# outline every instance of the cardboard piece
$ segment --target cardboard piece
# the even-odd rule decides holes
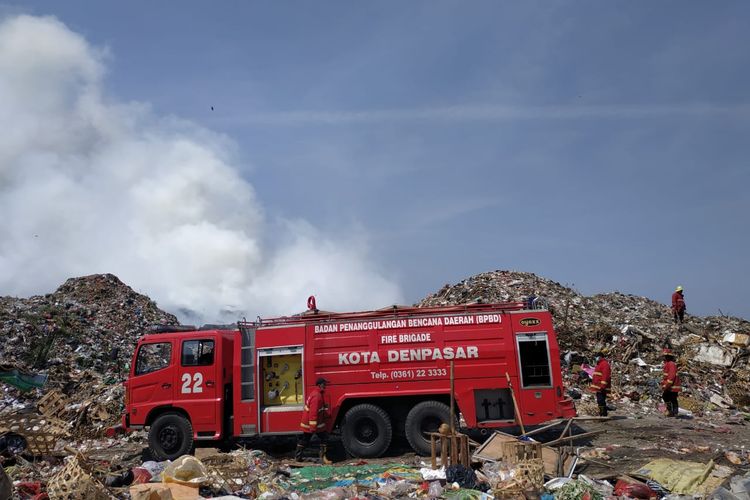
[[[168,484],[146,483],[148,484],[140,484],[131,486],[129,492],[132,500],[174,500]]]
[[[195,500],[199,498],[199,492],[198,488],[174,483],[148,483],[130,486],[129,492],[132,500]]]

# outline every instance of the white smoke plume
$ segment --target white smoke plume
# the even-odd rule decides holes
[[[192,311],[205,321],[234,321],[242,314],[265,316],[303,311],[308,294],[316,293],[321,309],[352,310],[385,306],[403,300],[399,287],[369,262],[364,238],[336,242],[305,221],[285,221],[283,244],[271,250],[263,233],[268,223],[250,184],[240,176],[232,157],[233,144],[229,139],[178,119],[155,116],[145,104],[110,102],[103,88],[106,54],[53,18],[17,16],[0,21],[0,160],[0,295],[28,295],[50,291],[69,277],[109,271],[171,312]]]

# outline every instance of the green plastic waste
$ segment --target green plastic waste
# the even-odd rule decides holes
[[[8,368],[0,367],[0,381],[4,382],[17,388],[23,392],[27,392],[34,389],[43,387],[47,380],[47,374],[29,374],[21,372],[14,368]]]

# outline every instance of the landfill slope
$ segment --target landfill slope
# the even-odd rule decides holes
[[[113,421],[118,417],[121,400],[123,368],[129,361],[136,341],[152,324],[179,324],[175,316],[159,309],[154,301],[145,295],[138,293],[111,274],[98,274],[69,279],[53,293],[28,298],[0,297],[0,362],[6,369],[13,368],[32,374],[44,373],[49,377],[43,390],[23,393],[6,384],[0,384],[0,411],[18,408],[51,389],[58,389],[75,405],[94,400],[107,403]]]
[[[697,413],[715,410],[747,409],[750,404],[750,375],[748,341],[750,322],[741,318],[722,316],[699,317],[689,314],[690,303],[684,325],[674,325],[670,306],[648,298],[615,292],[585,297],[573,288],[527,272],[499,270],[475,275],[452,285],[448,284],[419,302],[417,306],[457,305],[472,302],[526,301],[530,296],[540,297],[539,304],[546,304],[551,310],[563,357],[563,364],[569,387],[583,390],[582,404],[587,402],[585,377],[579,377],[581,364],[594,362],[594,353],[601,348],[608,348],[613,366],[614,399],[621,396],[646,411],[656,410],[660,397],[659,387],[662,348],[669,346],[677,352],[684,388],[683,400]]]

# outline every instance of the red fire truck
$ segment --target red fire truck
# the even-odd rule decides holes
[[[149,428],[149,445],[155,457],[171,460],[191,450],[196,440],[224,440],[299,433],[304,400],[319,376],[330,381],[324,395],[331,414],[326,430],[340,430],[343,445],[353,457],[380,457],[388,448],[395,434],[404,436],[417,453],[430,454],[429,433],[450,420],[450,367],[453,362],[455,403],[466,428],[492,428],[517,425],[516,410],[509,386],[510,381],[523,425],[535,425],[554,418],[575,416],[573,401],[564,395],[557,342],[549,310],[527,309],[523,302],[424,308],[395,307],[371,312],[329,313],[312,309],[300,315],[238,323],[237,329],[181,329],[146,335],[137,344],[126,386],[126,406],[122,424],[128,429]]]

